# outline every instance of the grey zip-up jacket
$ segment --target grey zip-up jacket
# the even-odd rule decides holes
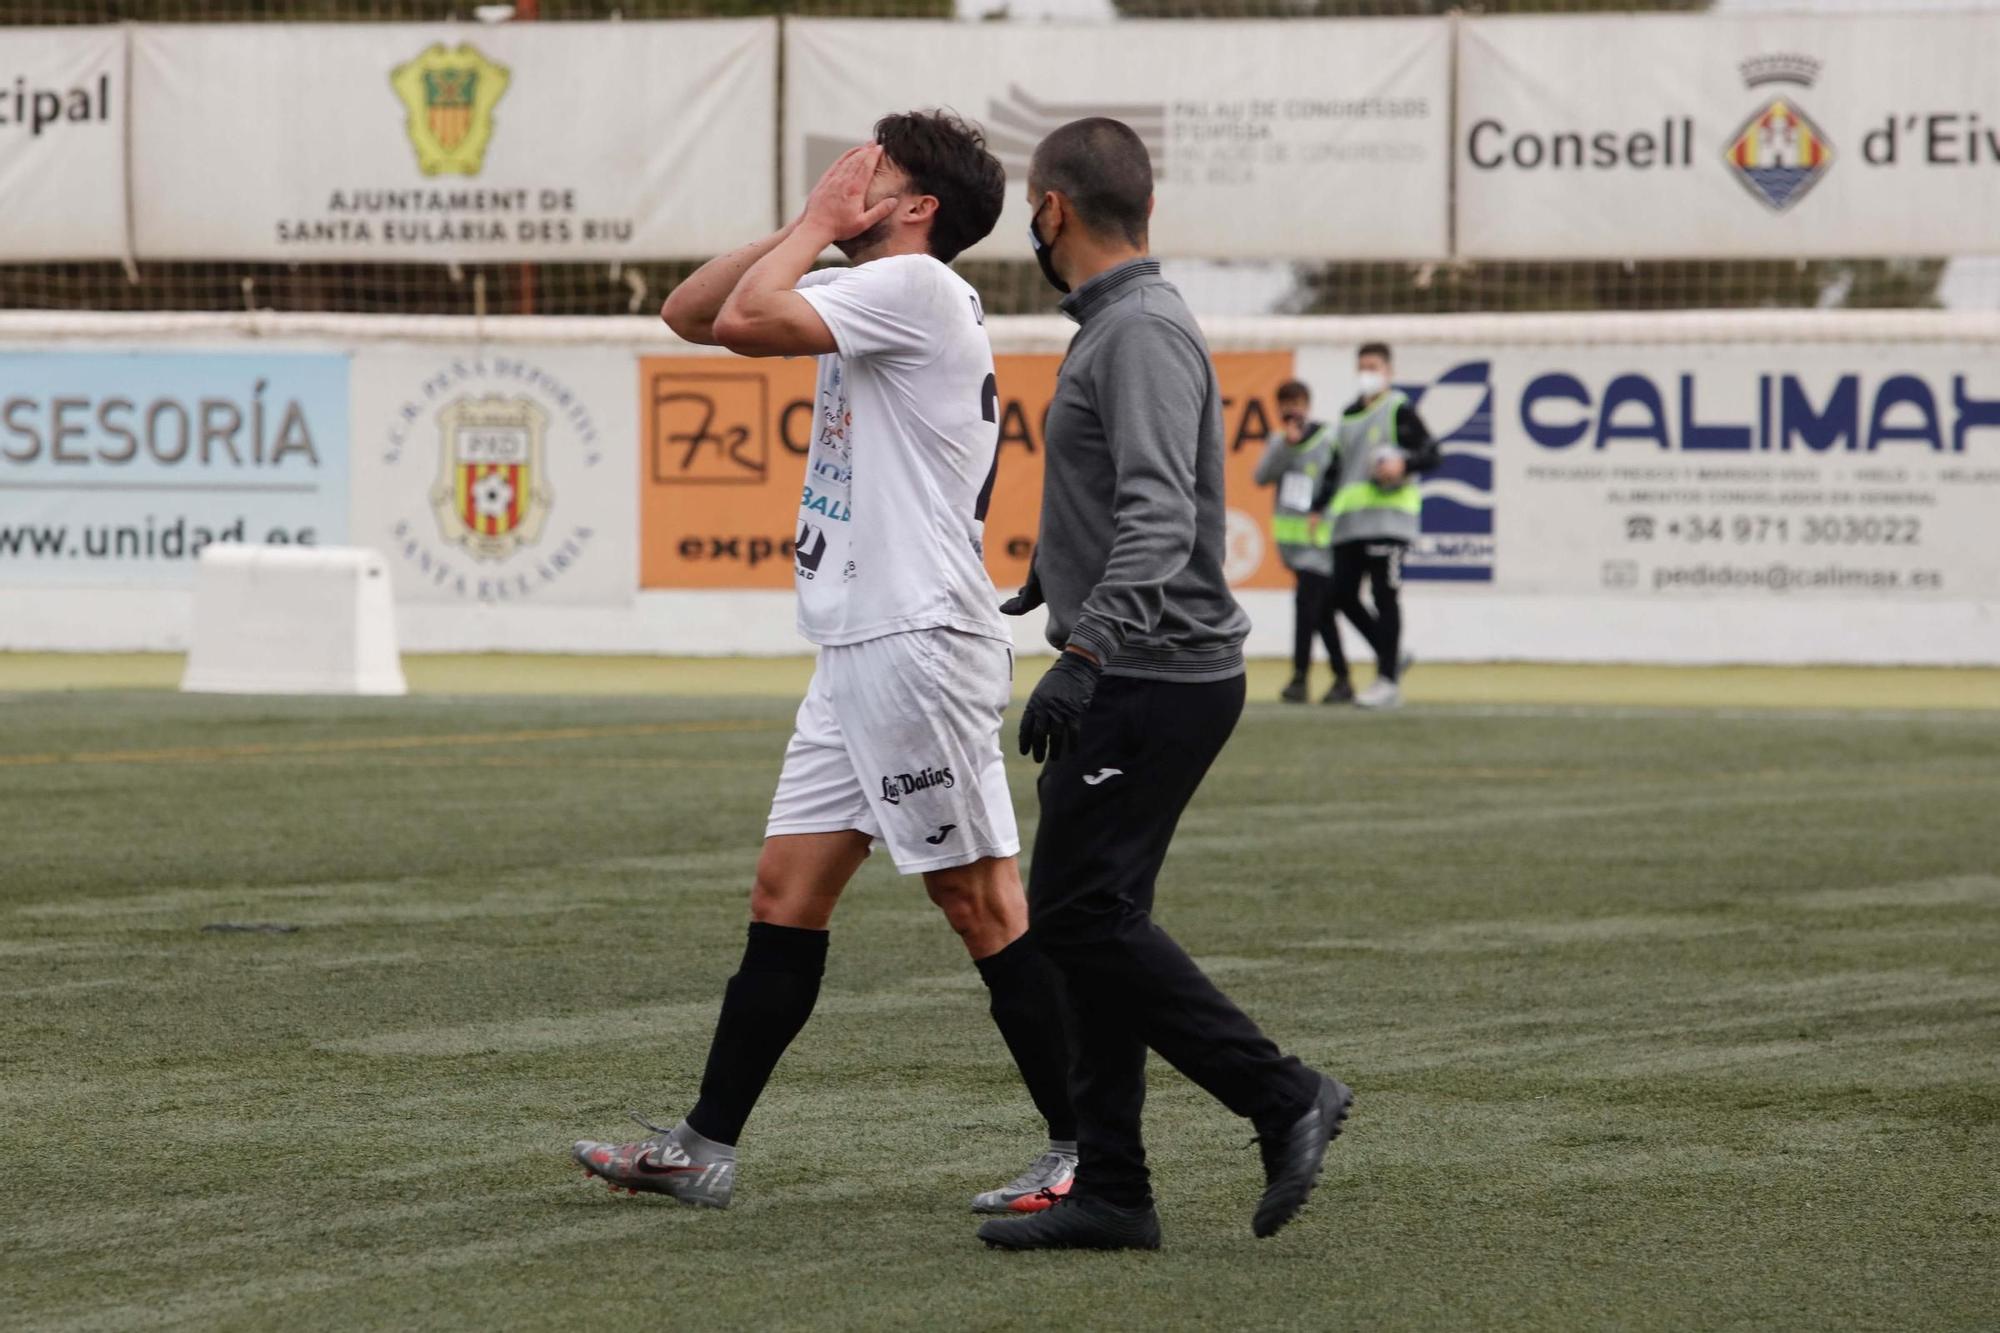
[[[1205,340],[1179,292],[1161,276],[1158,261],[1138,259],[1101,274],[1068,296],[1061,307],[1080,327],[1067,352],[1048,414],[1040,534],[1031,572],[1049,607],[1048,638],[1057,649],[1073,643],[1099,657],[1108,674],[1193,683],[1225,679],[1243,672],[1242,645],[1250,625],[1224,579],[1225,531],[1223,401]]]

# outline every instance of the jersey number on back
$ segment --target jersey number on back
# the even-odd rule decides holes
[[[996,439],[993,461],[977,499],[975,510],[975,519],[983,523],[986,519],[997,475],[998,457],[998,440]],[[982,421],[997,423],[999,419],[997,381],[995,374],[989,373],[982,386],[981,393]]]

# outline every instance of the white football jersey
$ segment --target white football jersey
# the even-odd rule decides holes
[[[795,553],[799,632],[822,646],[845,645],[912,630],[942,627],[1009,640],[983,560],[983,526],[997,466],[998,401],[993,359],[977,293],[945,264],[927,255],[902,255],[808,274],[797,287],[833,332],[839,352],[819,357],[815,426],[804,478]]]

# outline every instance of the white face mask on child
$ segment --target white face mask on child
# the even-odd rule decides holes
[[[1357,373],[1356,383],[1359,394],[1363,399],[1371,399],[1386,389],[1386,376],[1380,371],[1364,370]]]

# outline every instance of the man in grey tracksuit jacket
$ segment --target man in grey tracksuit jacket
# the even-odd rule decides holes
[[[1048,415],[1040,542],[1033,564],[1051,613],[1047,634],[1052,646],[1088,648],[1113,676],[1195,683],[1239,679],[1244,671],[1242,646],[1250,624],[1224,579],[1224,446],[1220,393],[1204,339],[1177,291],[1160,276],[1158,261],[1139,259],[1094,279],[1063,302],[1063,309],[1081,325],[1064,360]]]
[[[1047,599],[1049,640],[1060,654],[1023,711],[1022,746],[1047,761],[1038,781],[1041,810],[1028,893],[1031,935],[1063,975],[1080,1162],[1066,1203],[1023,1221],[993,1221],[980,1238],[1010,1248],[1155,1248],[1160,1240],[1140,1126],[1147,1047],[1257,1127],[1265,1147],[1266,1188],[1252,1227],[1269,1235],[1298,1212],[1350,1101],[1346,1088],[1281,1052],[1150,917],[1156,882],[1178,819],[1236,724],[1244,703],[1243,643],[1249,623],[1225,581],[1224,431],[1221,393],[1204,338],[1181,296],[1144,252],[1152,177],[1142,142],[1119,122],[1095,118],[1060,128],[1038,149],[1030,175],[1034,238],[1046,272],[1068,295],[1062,310],[1078,323],[1048,415],[1041,529],[1027,588],[1003,609],[1017,612]]]

